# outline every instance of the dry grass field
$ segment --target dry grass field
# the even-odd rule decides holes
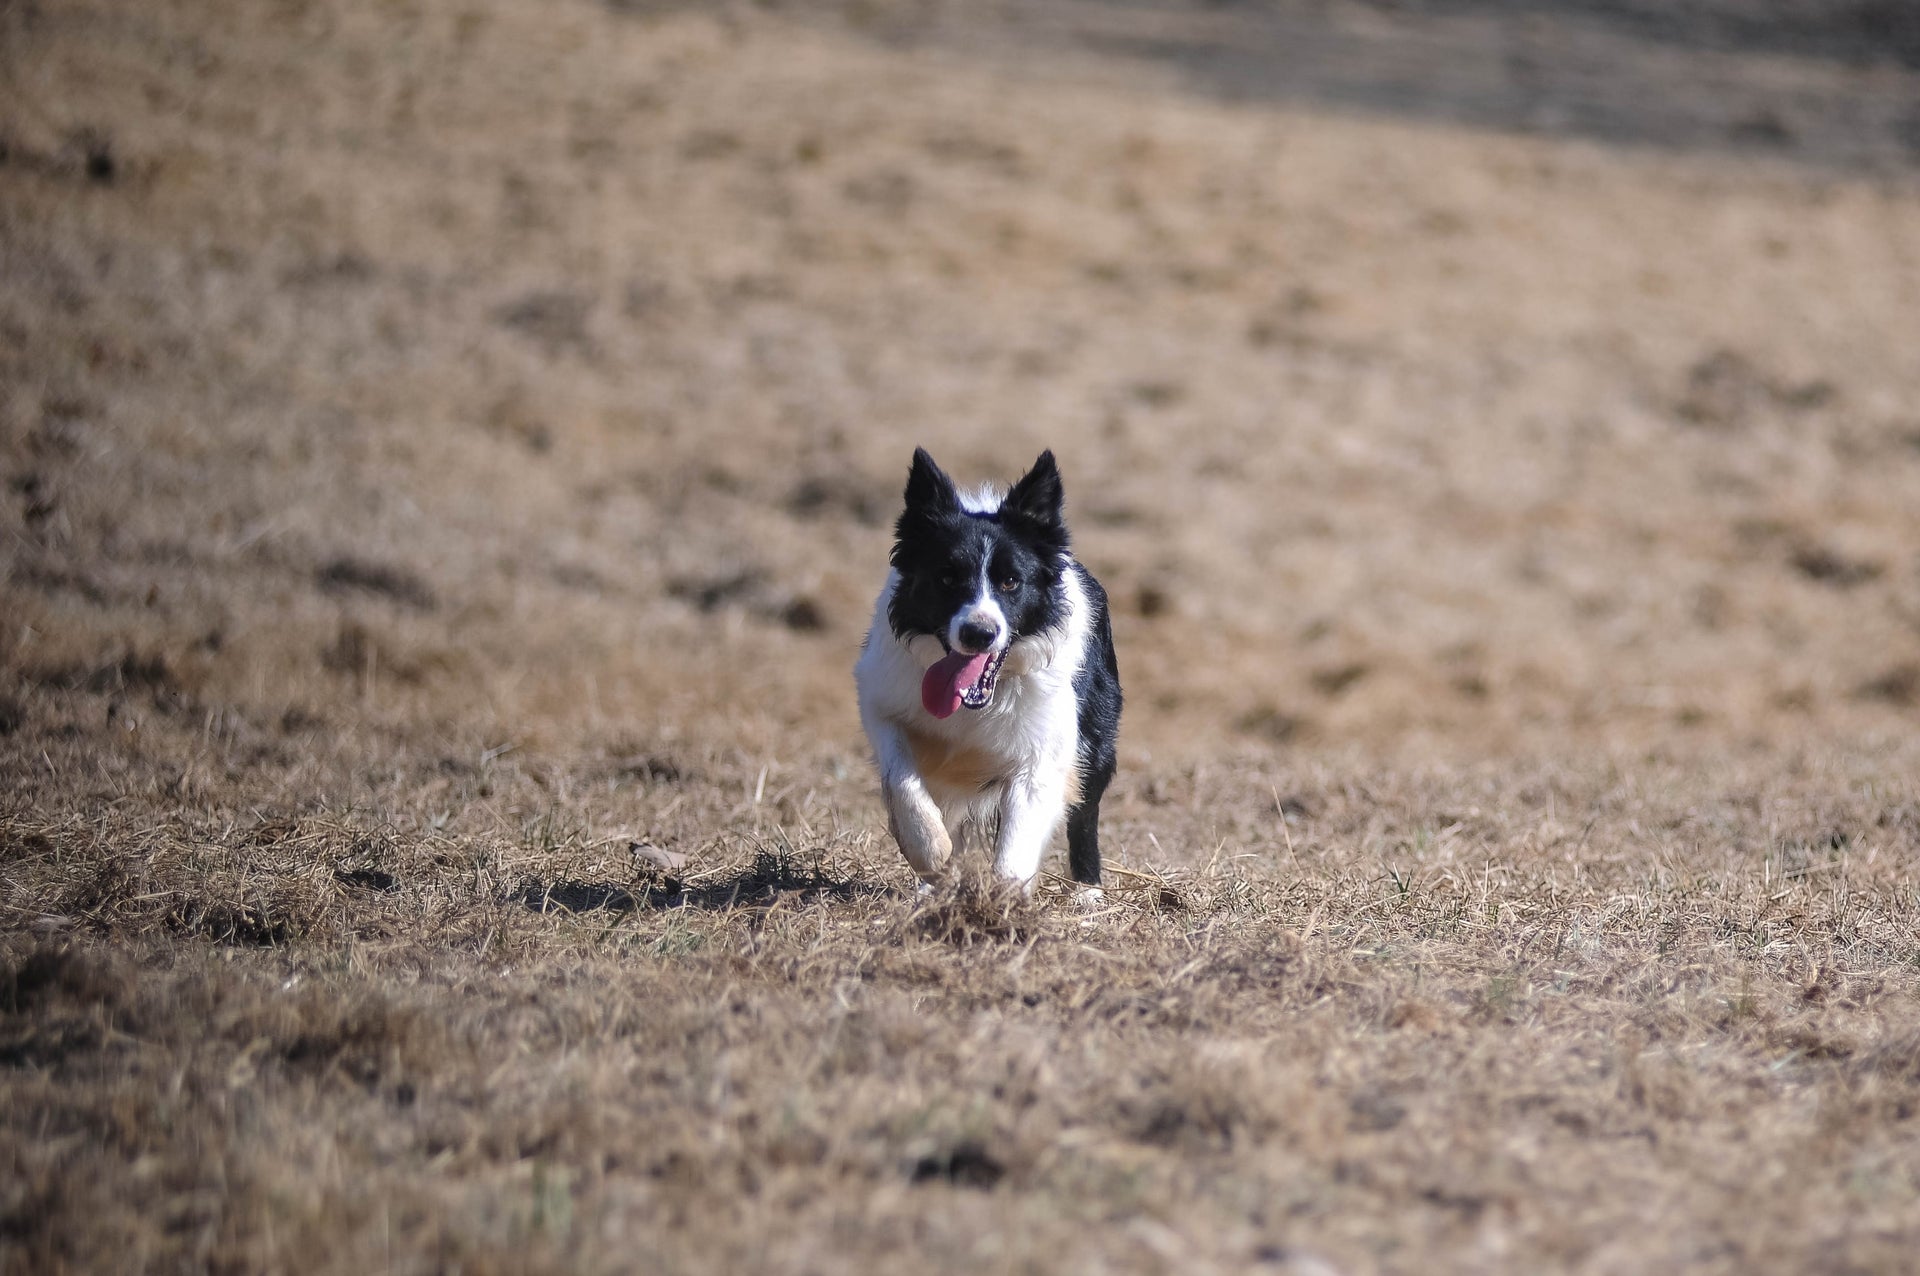
[[[1920,25],[1898,3],[1384,0],[1184,5],[1171,0],[717,5],[459,0],[0,1],[0,1272],[1900,1272],[1920,1251]],[[917,904],[871,788],[848,678],[914,443],[965,479],[1012,478],[1046,445],[1061,456],[1080,552],[1112,592],[1129,713],[1106,822],[1114,889],[1088,909],[1049,882],[1027,903],[967,883]]]

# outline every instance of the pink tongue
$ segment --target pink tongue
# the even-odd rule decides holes
[[[935,717],[943,719],[952,715],[962,704],[962,689],[977,683],[989,658],[989,653],[970,655],[955,652],[945,656],[928,670],[923,678],[922,693],[923,707]]]

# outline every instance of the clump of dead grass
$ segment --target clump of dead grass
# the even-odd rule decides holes
[[[964,948],[986,943],[1023,942],[1037,935],[1041,922],[1041,908],[1021,890],[974,873],[963,874],[945,888],[935,890],[910,916],[910,927],[914,934]]]

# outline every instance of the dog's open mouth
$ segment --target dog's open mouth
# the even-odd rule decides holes
[[[961,701],[967,708],[976,709],[985,707],[993,699],[998,673],[1006,655],[1006,648],[988,654],[983,667],[972,684],[961,688]]]
[[[962,706],[972,709],[981,709],[992,701],[999,671],[1006,654],[1006,648],[997,651],[978,653],[950,652],[928,670],[923,679],[922,691],[923,707],[936,718],[947,718]]]

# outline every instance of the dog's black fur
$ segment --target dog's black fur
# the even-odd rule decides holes
[[[1071,569],[1079,574],[1094,611],[1094,628],[1087,659],[1073,681],[1079,712],[1079,757],[1083,775],[1081,801],[1069,808],[1067,819],[1070,870],[1074,880],[1094,886],[1101,882],[1101,865],[1098,838],[1099,805],[1117,767],[1117,742],[1123,699],[1105,589],[1076,561]]]

